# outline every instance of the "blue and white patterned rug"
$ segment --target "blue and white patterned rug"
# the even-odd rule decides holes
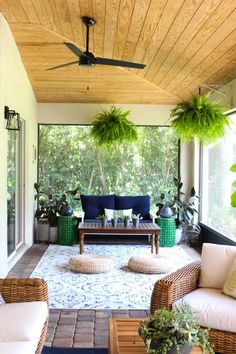
[[[70,257],[79,254],[79,246],[70,246],[50,245],[36,267],[30,277],[39,277],[47,280],[49,291],[49,305],[51,308],[98,309],[149,309],[151,293],[155,282],[166,274],[143,274],[132,272],[127,266],[130,256],[150,254],[150,245],[85,245],[85,252],[95,254],[107,255],[113,258],[115,266],[112,270],[106,273],[96,274],[81,274],[70,271],[68,264]],[[177,269],[194,260],[179,246],[175,246],[171,248],[160,248],[159,254],[166,256],[174,266]]]

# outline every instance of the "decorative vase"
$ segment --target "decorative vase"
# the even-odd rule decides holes
[[[160,214],[160,216],[164,218],[169,218],[173,216],[173,212],[171,208],[167,206],[165,206],[161,209]]]
[[[113,227],[116,227],[117,225],[117,221],[119,220],[115,219],[111,219],[111,223]]]
[[[139,225],[139,219],[133,219],[132,222],[133,220],[133,225],[134,227],[138,227]]]
[[[130,224],[130,220],[128,219],[124,219],[124,227],[128,227]]]
[[[73,214],[73,209],[68,205],[62,205],[60,209],[60,215],[63,216],[72,216]]]
[[[106,227],[107,223],[107,219],[103,219],[105,220],[101,220],[101,225],[102,227]]]

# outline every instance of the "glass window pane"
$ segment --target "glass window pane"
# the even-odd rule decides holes
[[[236,208],[232,208],[230,200],[232,189],[232,183],[236,178],[235,174],[230,171],[230,167],[236,162],[236,113],[230,115],[231,124],[224,139],[219,140],[216,144],[202,147],[202,170],[201,193],[201,222],[202,222],[226,236],[236,241]]]
[[[114,146],[109,150],[102,148],[98,148],[89,136],[91,126],[40,125],[39,132],[39,181],[42,190],[47,191],[50,186],[54,193],[60,194],[64,191],[74,189],[78,186],[80,187],[79,192],[86,194],[105,194],[114,193],[122,195],[131,195],[150,194],[153,207],[153,211],[156,210],[155,204],[159,198],[160,192],[167,192],[170,190],[175,196],[176,192],[173,178],[178,176],[178,141],[169,127],[138,127],[138,134],[139,138],[137,142],[133,144],[123,144],[119,146]]]

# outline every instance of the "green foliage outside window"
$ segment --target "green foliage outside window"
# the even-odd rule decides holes
[[[47,125],[40,125],[39,134],[39,184],[46,190],[51,187],[55,194],[60,194],[69,189],[73,189],[79,185],[81,194],[106,194],[115,193],[121,195],[137,195],[150,194],[154,212],[156,209],[155,204],[161,192],[170,190],[176,194],[176,187],[173,182],[174,177],[178,175],[178,141],[169,127],[137,127],[138,139],[134,144],[127,144],[115,145],[113,149],[108,150],[97,146],[90,137],[91,126]],[[77,209],[81,209],[78,204]]]

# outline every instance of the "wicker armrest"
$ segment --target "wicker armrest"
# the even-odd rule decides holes
[[[158,309],[163,308],[171,309],[173,303],[184,296],[197,288],[198,281],[200,273],[200,262],[194,262],[189,264],[167,276],[159,280],[155,283],[151,298],[151,302],[150,309],[151,313]]]
[[[0,279],[0,292],[7,303],[17,302],[40,301],[46,301],[48,304],[48,294],[47,283],[43,279],[35,278],[9,278],[5,279]]]

